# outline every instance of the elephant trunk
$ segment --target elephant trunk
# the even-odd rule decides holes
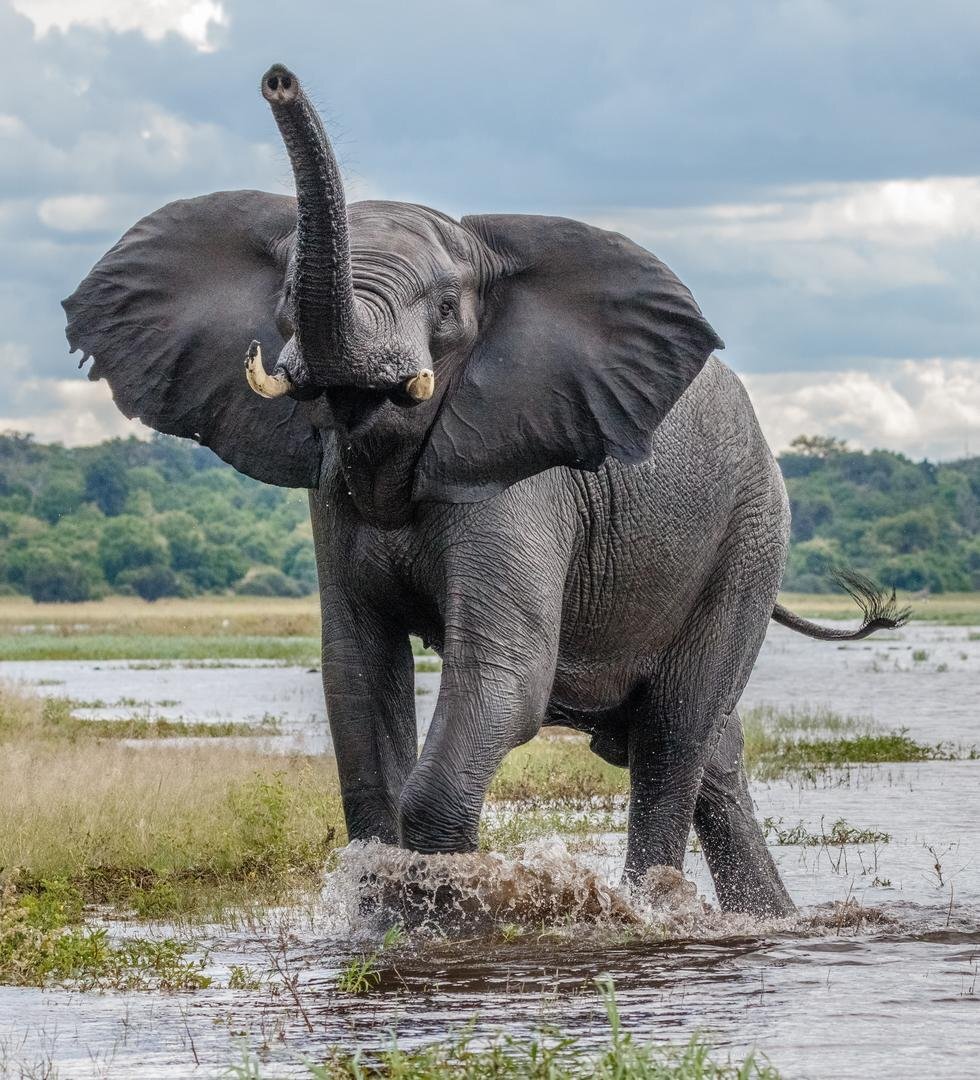
[[[359,318],[353,285],[346,202],[339,170],[320,118],[293,73],[277,63],[264,74],[260,88],[272,111],[289,155],[296,185],[298,220],[292,280],[292,317],[295,335],[281,353],[273,376],[266,375],[256,342],[249,349],[245,370],[251,388],[265,397],[277,397],[286,392],[298,397],[315,395],[319,389],[334,386],[385,388],[401,386],[406,398],[421,402],[432,396],[435,377],[430,369],[420,367],[398,351],[380,347],[375,333]]]
[[[296,186],[298,217],[295,257],[292,279],[292,308],[297,348],[309,379],[319,387],[349,381],[345,360],[359,336],[352,278],[346,204],[339,169],[319,117],[293,73],[281,65],[274,65],[262,78],[262,95],[269,103],[289,155]]]

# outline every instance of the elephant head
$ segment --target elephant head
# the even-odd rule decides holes
[[[380,200],[346,205],[339,169],[319,118],[294,74],[276,64],[260,84],[288,150],[296,185],[296,199],[253,191],[224,192],[169,204],[140,221],[104,256],[66,302],[68,343],[94,359],[89,378],[107,378],[120,410],[164,432],[195,438],[244,473],[275,484],[315,487],[338,466],[361,514],[384,528],[405,523],[417,501],[476,501],[558,464],[595,471],[608,455],[630,463],[648,458],[654,430],[720,343],[689,292],[661,261],[623,236],[562,218],[510,215],[452,218],[422,206]]]

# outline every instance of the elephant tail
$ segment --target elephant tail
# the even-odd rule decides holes
[[[861,608],[863,619],[862,625],[854,631],[825,627],[797,615],[780,604],[775,605],[772,615],[774,621],[792,630],[820,640],[843,641],[859,640],[879,630],[899,628],[907,622],[911,614],[910,607],[898,608],[894,588],[889,597],[884,590],[871,579],[850,570],[834,570],[833,577]]]

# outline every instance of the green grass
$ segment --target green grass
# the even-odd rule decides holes
[[[555,835],[584,839],[597,834],[623,830],[625,826],[621,824],[608,812],[577,812],[561,809],[538,809],[522,807],[518,810],[495,815],[492,820],[485,816],[480,825],[479,845],[481,851],[493,851],[510,854],[527,842],[541,837]]]
[[[21,890],[44,892],[45,882],[68,882],[90,903],[111,903],[141,915],[162,917],[177,914],[216,915],[229,908],[245,908],[290,897],[298,889],[316,889],[327,855],[346,838],[334,759],[325,756],[269,755],[240,744],[231,746],[210,740],[184,744],[163,743],[150,749],[76,733],[73,722],[66,733],[51,712],[62,705],[0,686],[0,881],[15,880]]]
[[[300,665],[318,664],[320,659],[320,638],[241,635],[237,636],[202,636],[135,634],[87,634],[67,635],[39,632],[0,636],[0,660],[160,660],[164,661],[205,660],[210,661],[236,659],[255,660],[275,660]]]
[[[128,939],[112,944],[105,929],[82,925],[82,894],[66,882],[46,882],[43,888],[21,893],[9,882],[0,896],[0,983],[18,986],[68,985],[81,990],[178,990],[203,989],[211,985],[211,979],[203,974],[205,958],[188,959],[188,945],[171,938],[159,940]]]
[[[811,832],[802,821],[793,827],[785,828],[782,819],[767,818],[763,823],[763,832],[767,840],[777,846],[820,846],[835,847],[848,845],[889,843],[891,839],[890,834],[869,828],[860,829],[850,825],[843,819],[839,819],[833,823],[829,832],[824,829],[822,821],[820,833]]]
[[[570,808],[584,805],[607,809],[614,805],[616,797],[628,792],[628,772],[606,762],[590,751],[587,739],[575,734],[564,734],[562,729],[546,729],[545,733],[508,754],[490,786],[490,798],[498,801],[536,803],[560,802]]]
[[[38,738],[75,740],[80,739],[116,739],[213,738],[275,735],[280,731],[278,720],[270,715],[255,723],[188,721],[153,716],[147,713],[121,718],[88,718],[76,715],[78,710],[104,707],[103,703],[84,702],[62,697],[42,698],[38,708],[21,710],[4,708],[0,698],[0,735],[12,736],[17,733]]]
[[[630,1080],[779,1080],[778,1071],[752,1053],[741,1061],[721,1060],[703,1037],[696,1036],[680,1046],[660,1046],[640,1041],[624,1029],[610,978],[596,980],[609,1023],[609,1034],[604,1046],[584,1045],[580,1039],[552,1030],[530,1037],[503,1035],[487,1043],[475,1039],[471,1028],[454,1037],[414,1050],[401,1050],[396,1043],[381,1052],[353,1054],[338,1050],[322,1065],[307,1064],[310,1080],[367,1080],[374,1077],[396,1080]],[[260,1080],[263,1074],[259,1060],[249,1056],[241,1065],[231,1068],[227,1075],[244,1080]]]
[[[337,978],[337,987],[342,993],[355,994],[366,994],[377,988],[381,980],[380,961],[383,956],[403,943],[405,935],[401,926],[393,926],[387,930],[379,946],[372,952],[353,959],[342,969]]]
[[[745,760],[750,776],[757,779],[773,779],[798,774],[814,774],[831,768],[865,764],[898,763],[975,758],[976,749],[956,747],[949,743],[923,744],[909,737],[905,729],[882,731],[867,721],[823,711],[791,710],[780,712],[769,707],[746,710],[742,717],[745,736]]]

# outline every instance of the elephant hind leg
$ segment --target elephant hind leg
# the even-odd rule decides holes
[[[705,769],[694,812],[694,826],[711,872],[719,903],[723,910],[742,912],[765,917],[793,915],[796,909],[782,882],[754,811],[743,761],[743,732],[737,710],[725,718],[725,725],[714,753]]]

